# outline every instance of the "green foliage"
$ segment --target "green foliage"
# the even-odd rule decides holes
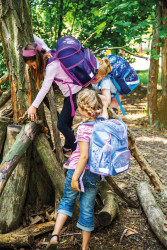
[[[2,43],[0,43],[0,77],[1,77],[6,74],[7,71],[4,57]],[[8,80],[7,82],[3,84],[4,85],[0,87],[2,88],[6,88],[4,89],[9,88],[10,84],[10,83]]]
[[[72,35],[78,38],[82,42],[95,32],[95,35],[88,42],[86,46],[94,50],[100,47],[117,46],[123,46],[125,45],[129,47],[129,43],[132,41],[140,43],[142,40],[142,35],[146,33],[152,24],[154,14],[154,0],[145,1],[141,0],[136,1],[130,0],[114,0],[110,1],[106,0],[87,0],[83,1],[77,0],[71,0],[67,1],[63,0],[48,0],[50,1],[42,0],[30,0],[33,22],[33,29],[35,34],[40,37],[53,49],[56,45],[56,41],[60,36],[67,35]]]

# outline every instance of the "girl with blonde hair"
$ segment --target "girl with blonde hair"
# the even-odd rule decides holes
[[[54,230],[52,234],[50,242],[46,249],[48,250],[55,249],[59,241],[60,232],[69,215],[71,217],[73,212],[73,208],[75,203],[76,198],[80,193],[80,211],[77,226],[79,228],[82,230],[82,250],[88,250],[91,233],[94,229],[94,207],[96,195],[100,181],[100,176],[90,172],[87,165],[89,153],[89,149],[90,141],[93,130],[93,125],[89,125],[85,123],[79,126],[77,130],[77,145],[76,149],[72,154],[70,160],[66,177],[64,191],[64,195],[61,201],[57,212],[57,216],[55,225]],[[103,105],[101,100],[99,96],[95,91],[87,89],[83,89],[78,95],[77,100],[78,108],[80,113],[85,119],[85,121],[94,121],[97,117],[102,116],[106,118],[106,116],[103,112]]]
[[[95,77],[95,79],[91,82],[93,87],[101,96],[102,101],[108,103],[108,106],[114,109],[114,111],[117,111],[118,107],[119,105],[124,116],[126,114],[123,108],[119,97],[123,94],[127,95],[128,94],[134,89],[138,86],[139,82],[140,82],[136,72],[135,71],[129,64],[125,59],[120,56],[114,55],[107,55],[109,56],[102,58],[104,59],[98,59],[99,65],[98,73]]]

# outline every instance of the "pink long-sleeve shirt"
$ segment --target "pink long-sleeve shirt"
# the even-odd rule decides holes
[[[51,86],[54,79],[55,78],[61,79],[64,82],[70,82],[71,84],[68,84],[70,85],[72,94],[74,94],[80,91],[82,87],[73,84],[72,85],[72,81],[62,68],[59,61],[57,59],[46,66],[46,68],[44,80],[42,86],[37,95],[31,106],[38,108],[41,103],[48,92]],[[70,95],[69,89],[67,84],[63,84],[62,82],[56,81],[55,81],[62,93],[65,97],[71,96]]]

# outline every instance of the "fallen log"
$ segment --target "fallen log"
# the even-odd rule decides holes
[[[32,225],[23,229],[14,231],[10,233],[4,234],[0,234],[0,247],[11,248],[11,247],[15,248],[20,247],[31,247],[34,241],[34,237],[48,232],[53,231],[54,226],[55,222],[54,221],[50,221],[50,222],[40,224]]]
[[[150,190],[148,184],[144,182],[142,182],[138,184],[137,189],[137,194],[139,198],[140,202],[141,205],[148,219],[149,224],[154,232],[158,238],[167,249],[167,233],[164,229],[165,216],[155,200],[153,195]]]
[[[147,174],[150,179],[150,180],[155,187],[156,190],[161,191],[163,190],[163,185],[160,180],[158,176],[154,170],[155,169],[152,169],[147,161],[144,157],[143,155],[138,148],[135,142],[135,138],[132,131],[128,128],[127,127],[128,133],[128,139],[129,145],[128,145],[132,155],[136,160],[143,171]],[[112,110],[108,109],[109,117],[110,119],[114,118],[122,120],[121,119],[116,113]]]
[[[49,107],[51,115],[51,119],[52,127],[54,146],[56,146],[56,154],[57,160],[61,163],[65,162],[64,161],[64,155],[62,149],[61,142],[60,133],[57,127],[58,116],[57,115],[57,109],[55,99],[53,88],[52,86],[48,94]]]
[[[138,204],[134,201],[128,197],[127,196],[118,186],[111,176],[109,176],[105,177],[105,178],[109,185],[115,192],[118,196],[119,196],[130,206],[136,208],[138,207]]]
[[[47,139],[45,135],[46,134],[40,134],[35,138],[34,143],[34,144],[41,159],[46,169],[55,188],[55,192],[58,194],[63,195],[64,185],[64,181],[65,179],[64,174],[59,162],[57,161],[55,153],[53,152]]]
[[[7,124],[6,122],[0,120],[0,155],[3,147],[6,134]]]
[[[17,165],[20,159],[26,151],[29,146],[33,140],[36,134],[40,129],[41,128],[40,124],[38,124],[34,122],[30,122],[22,127],[22,129],[17,138],[15,142],[8,153],[4,158],[0,166],[0,196],[5,186],[7,181],[15,168]]]
[[[8,72],[0,78],[0,87],[2,85],[9,80],[9,76]]]
[[[109,186],[105,180],[104,180],[100,182],[99,190],[100,196],[104,205],[104,206],[100,212],[98,214],[98,220],[101,226],[106,226],[110,225],[113,220],[116,216],[119,210],[118,203],[114,195],[111,191],[109,187]]]
[[[8,101],[11,96],[11,90],[9,87],[9,89],[3,92],[0,98],[0,107],[1,107]]]
[[[30,167],[29,154],[26,152],[22,157],[13,172],[5,187],[1,196],[0,197],[0,233],[6,233],[15,229],[18,228],[22,216],[23,208],[25,201],[28,187],[29,173]],[[20,133],[21,127],[17,125],[11,125],[13,126],[8,126],[7,131],[7,137],[5,142],[4,151],[3,150],[4,155],[7,154],[7,153],[14,143],[16,139],[16,136]]]

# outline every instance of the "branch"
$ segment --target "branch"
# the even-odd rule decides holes
[[[85,45],[88,41],[89,40],[92,38],[95,33],[94,31],[82,44]],[[96,53],[95,51],[94,54]]]
[[[100,51],[104,50],[108,50],[121,49],[132,55],[136,57],[139,57],[147,60],[150,58],[142,56],[141,56],[131,52],[131,51],[128,50],[123,47],[110,47],[112,48],[108,47],[110,48],[100,48],[94,52],[92,53],[95,55],[99,53]]]
[[[9,76],[8,71],[5,75],[0,78],[0,87],[2,85],[9,80]]]

